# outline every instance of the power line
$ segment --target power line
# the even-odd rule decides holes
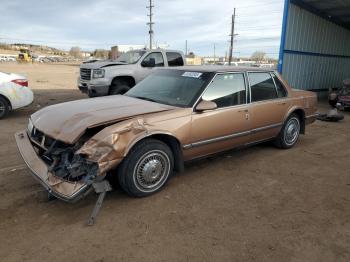
[[[265,6],[270,5],[283,4],[283,1],[272,1],[270,2],[264,2],[263,4],[259,4],[244,6],[238,6],[238,9],[250,8],[254,7]]]

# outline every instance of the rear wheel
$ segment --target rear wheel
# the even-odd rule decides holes
[[[293,113],[288,118],[284,124],[278,136],[275,140],[275,145],[280,148],[285,149],[287,149],[293,147],[297,142],[300,134],[301,126],[300,119],[298,115]]]
[[[0,96],[0,119],[1,119],[5,118],[8,114],[10,110],[10,106],[8,102],[5,98]]]
[[[167,182],[173,173],[174,163],[173,155],[171,149],[164,143],[158,140],[152,139],[146,139],[134,146],[118,168],[118,177],[119,183],[123,190],[132,196],[139,197],[144,197],[152,194],[160,190]]]
[[[130,86],[127,82],[120,80],[119,81],[118,79],[113,81],[111,86],[110,87],[109,95],[118,95],[118,94],[122,95],[126,93],[131,87]]]

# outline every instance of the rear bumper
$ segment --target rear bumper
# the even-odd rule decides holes
[[[34,178],[38,180],[44,187],[49,193],[62,200],[69,202],[74,202],[82,198],[90,192],[92,191],[92,187],[82,182],[69,182],[56,177],[48,171],[48,167],[38,156],[31,143],[26,131],[20,131],[15,134],[16,142],[20,153],[24,161],[27,165],[31,172]]]

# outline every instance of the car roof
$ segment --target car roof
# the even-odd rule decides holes
[[[168,67],[163,69],[171,69],[187,71],[211,72],[217,72],[215,73],[226,72],[272,72],[276,70],[253,67],[249,67],[229,66],[225,66],[207,65],[203,65],[201,66],[188,66]]]
[[[150,51],[154,52],[161,51],[170,52],[174,52],[178,53],[183,54],[183,52],[179,50],[169,49],[157,48],[153,49],[145,48],[140,48],[142,49],[138,49],[128,50],[131,51],[145,51],[150,52]]]

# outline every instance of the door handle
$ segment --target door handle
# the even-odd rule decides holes
[[[246,113],[250,111],[248,109],[244,109],[242,110],[237,111],[240,113],[245,112],[246,112]]]
[[[280,102],[282,103],[278,103],[278,105],[286,105],[286,102]]]

